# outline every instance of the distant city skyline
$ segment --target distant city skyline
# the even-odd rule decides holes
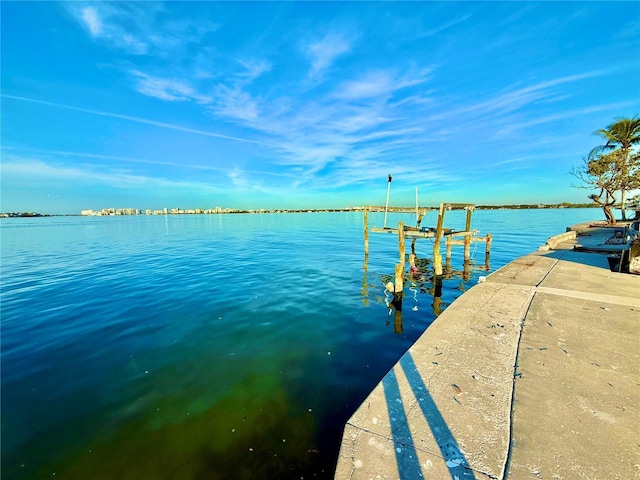
[[[633,2],[204,2],[0,2],[2,52],[0,212],[32,211],[53,214],[76,214],[85,209],[119,205],[160,209],[172,204],[188,210],[218,205],[239,209],[315,209],[384,204],[388,174],[392,174],[391,204],[413,205],[418,186],[421,206],[446,202],[488,204],[588,203],[587,191],[571,187],[579,181],[568,173],[602,140],[592,133],[621,118],[640,114],[640,4]]]

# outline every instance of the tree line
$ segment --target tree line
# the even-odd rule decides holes
[[[620,194],[620,207],[622,214],[622,219],[626,221],[626,197],[627,193],[640,188],[640,153],[636,147],[640,142],[640,118],[636,117],[630,118],[621,118],[603,129],[597,130],[594,134],[599,136],[606,142],[593,148],[583,160],[583,164],[573,169],[571,173],[583,182],[578,188],[585,188],[596,191],[587,196],[596,204],[601,207],[609,224],[616,224],[616,219],[612,209],[618,202],[618,194]]]

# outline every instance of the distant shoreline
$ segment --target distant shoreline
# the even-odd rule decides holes
[[[363,211],[365,207],[361,206],[359,207],[302,209],[227,209],[213,212],[206,210],[197,209],[189,210],[174,210],[161,213],[146,213],[142,210],[137,213],[114,213],[104,214],[97,212],[91,215],[81,214],[43,214],[35,212],[16,212],[0,213],[0,218],[23,218],[83,216],[148,216],[171,215],[213,215],[236,214],[261,214],[284,213],[307,213],[346,212]],[[593,204],[575,204],[564,202],[559,204],[522,204],[500,205],[479,205],[475,206],[475,210],[504,210],[537,209],[580,208],[601,208],[597,205]],[[418,208],[424,209],[437,210],[437,206],[422,206]],[[374,207],[369,211],[384,211],[384,208]]]

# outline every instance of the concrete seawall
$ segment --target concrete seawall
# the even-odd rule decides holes
[[[550,247],[520,258],[488,276],[449,306],[393,367],[346,424],[335,479],[453,479],[474,478],[625,479],[640,478],[640,446],[637,433],[640,410],[640,276],[610,272],[606,255],[573,251],[573,247],[581,238],[572,233],[547,243]]]

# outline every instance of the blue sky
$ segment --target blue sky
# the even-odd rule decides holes
[[[418,186],[422,206],[444,201],[483,204],[585,202],[588,191],[572,188],[578,181],[568,173],[601,140],[592,133],[619,118],[640,114],[640,2],[295,2],[151,2],[1,2],[1,211],[36,211],[44,213],[76,213],[85,208],[313,208],[384,204],[388,174],[392,173],[391,204],[412,205]]]

